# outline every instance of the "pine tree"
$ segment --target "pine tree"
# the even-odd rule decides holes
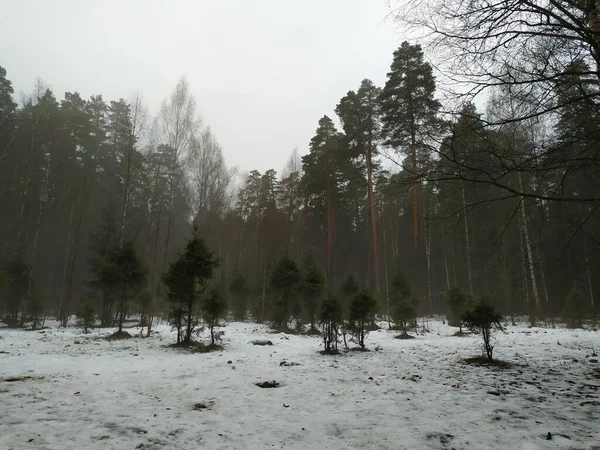
[[[82,303],[77,314],[77,327],[82,328],[85,334],[87,334],[91,328],[95,325],[96,313],[95,309],[94,304],[91,299],[87,298]]]
[[[390,292],[390,302],[392,318],[396,326],[402,330],[402,336],[406,337],[408,335],[407,330],[408,326],[416,319],[416,308],[413,302],[413,297],[410,285],[403,272],[398,268],[392,280]]]
[[[488,303],[482,298],[480,302],[471,309],[462,314],[462,320],[468,328],[473,331],[480,332],[483,340],[482,349],[489,360],[493,359],[493,354],[494,346],[491,341],[493,329],[501,330],[502,328],[501,322],[502,316],[496,311],[494,306]]]
[[[206,323],[209,329],[211,337],[211,345],[215,346],[215,330],[219,325],[219,321],[227,309],[227,304],[224,293],[216,287],[211,288],[202,305],[202,311],[205,323]]]
[[[274,291],[276,297],[273,312],[273,326],[287,329],[290,315],[290,307],[293,301],[297,298],[299,285],[302,279],[301,274],[295,262],[289,258],[283,257],[277,264],[272,271],[270,279],[270,284]]]
[[[314,334],[318,332],[315,326],[315,321],[319,305],[319,300],[322,295],[324,287],[324,276],[321,270],[316,264],[312,257],[306,258],[306,260],[302,268],[302,276],[303,276],[300,287],[303,303],[305,313],[310,325],[309,333]]]
[[[339,327],[343,319],[341,303],[330,293],[323,298],[320,307],[319,316],[319,320],[322,330],[321,334],[323,339],[325,353],[338,353],[338,333]]]
[[[589,309],[589,306],[584,294],[578,289],[576,285],[574,285],[566,297],[563,310],[563,316],[569,325],[572,326],[583,327],[583,322]]]
[[[163,276],[163,281],[167,288],[169,307],[169,318],[171,323],[177,330],[177,343],[191,344],[192,335],[197,323],[195,311],[207,288],[208,281],[212,278],[213,272],[219,265],[219,261],[215,258],[214,253],[208,250],[199,234],[198,224],[194,223],[192,237],[188,240],[184,249],[177,259],[169,265],[169,269]]]
[[[134,245],[131,241],[125,241],[122,246],[118,247],[111,256],[109,260],[110,264],[108,268],[109,273],[107,274],[113,283],[119,299],[118,331],[120,334],[123,330],[123,324],[128,311],[128,304],[130,299],[134,297],[139,293],[145,282],[146,278],[146,272],[141,259]]]
[[[418,191],[420,180],[419,160],[424,156],[424,152],[427,147],[427,142],[439,124],[437,117],[441,104],[434,99],[435,83],[431,65],[424,60],[424,56],[420,44],[412,45],[405,41],[394,53],[394,57],[390,71],[387,75],[387,80],[380,97],[380,106],[382,125],[382,133],[385,145],[401,151],[411,156],[411,171],[413,179],[413,212],[414,246],[417,247],[419,242],[419,196]]]
[[[464,292],[458,286],[453,286],[447,293],[446,297],[449,309],[448,325],[453,326],[457,326],[460,328],[459,333],[462,332],[462,325],[461,314],[464,312],[467,305],[467,298]]]
[[[350,306],[349,323],[349,330],[357,341],[358,345],[363,349],[365,348],[365,339],[368,333],[369,327],[371,326],[373,316],[376,310],[376,300],[370,295],[366,289],[362,289],[357,295],[355,295]]]
[[[232,296],[231,308],[234,320],[239,321],[245,320],[247,311],[247,301],[250,290],[246,278],[240,271],[234,275],[230,285],[230,289]]]

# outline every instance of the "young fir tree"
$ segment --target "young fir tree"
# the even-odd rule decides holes
[[[118,320],[118,331],[122,332],[124,320],[128,312],[128,306],[129,300],[137,294],[143,286],[146,278],[146,272],[141,259],[133,243],[127,240],[114,252],[110,260],[112,273],[114,276],[114,286],[119,299]]]
[[[494,347],[491,340],[493,330],[502,330],[501,321],[502,317],[496,310],[494,306],[482,298],[480,302],[471,309],[463,313],[461,318],[466,327],[475,332],[481,333],[483,342],[482,349],[487,357],[492,360]]]
[[[319,313],[319,322],[322,329],[321,334],[323,339],[325,350],[324,348],[325,353],[338,353],[338,337],[340,324],[343,320],[341,303],[330,293],[324,297],[321,303]]]
[[[216,287],[210,288],[210,290],[206,298],[203,303],[202,308],[203,318],[209,329],[211,337],[211,345],[215,346],[215,330],[220,324],[220,320],[227,309],[227,304],[224,293]]]
[[[200,239],[198,225],[194,223],[192,237],[188,240],[184,249],[176,260],[170,264],[168,271],[163,276],[163,281],[167,288],[169,307],[169,319],[171,323],[177,330],[177,344],[183,343],[188,344],[192,342],[192,334],[197,324],[195,311],[207,287],[207,282],[212,278],[213,272],[219,265],[219,261],[215,258],[214,253],[206,247],[202,238]]]
[[[83,329],[84,333],[88,333],[90,329],[94,327],[96,317],[96,313],[94,303],[87,297],[82,303],[77,314],[77,319],[76,326]]]
[[[459,332],[462,333],[462,322],[461,317],[462,313],[466,310],[467,304],[467,298],[463,290],[456,286],[452,286],[448,291],[446,297],[449,309],[448,322],[449,326],[459,327]]]
[[[583,322],[588,310],[588,301],[582,292],[574,285],[566,297],[563,311],[563,315],[569,326],[583,327]]]
[[[234,320],[239,321],[245,320],[247,311],[248,297],[250,291],[246,277],[241,273],[239,272],[234,275],[230,285],[231,298],[232,300],[230,305]]]
[[[396,326],[401,329],[404,337],[408,336],[407,330],[409,325],[416,319],[416,307],[414,303],[410,285],[403,272],[398,268],[392,280],[390,292],[390,302],[392,318]]]
[[[348,349],[347,338],[351,305],[354,298],[360,291],[360,286],[352,274],[349,274],[342,283],[341,288],[341,302],[340,302],[342,314],[342,318],[340,326],[345,349]]]
[[[376,308],[376,300],[370,295],[366,289],[362,289],[353,299],[350,306],[349,323],[349,329],[356,340],[361,349],[365,349],[365,339],[368,333],[369,328],[372,323],[372,318]]]
[[[271,286],[275,294],[275,298],[273,312],[273,326],[287,329],[290,315],[290,308],[291,304],[297,295],[298,288],[302,278],[296,262],[288,258],[284,257],[277,264],[274,268],[271,274],[270,281]]]
[[[315,326],[315,321],[319,305],[319,299],[322,295],[324,284],[324,275],[320,268],[317,266],[312,258],[308,258],[304,264],[302,272],[303,278],[300,287],[303,303],[305,313],[310,325],[310,333],[315,335],[318,331]]]

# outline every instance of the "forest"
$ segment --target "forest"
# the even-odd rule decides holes
[[[215,291],[237,318],[274,321],[287,328],[289,318],[314,325],[315,310],[326,295],[345,297],[343,286],[354,283],[373,299],[378,317],[390,319],[401,303],[408,301],[419,315],[448,313],[453,288],[471,299],[484,297],[506,316],[527,315],[531,322],[562,317],[574,323],[598,312],[594,299],[600,287],[597,275],[600,264],[600,186],[598,74],[591,65],[594,55],[554,56],[553,72],[535,76],[509,59],[492,79],[452,98],[437,91],[435,72],[420,44],[403,42],[390,58],[390,68],[383,87],[364,78],[331,108],[336,114],[319,118],[305,156],[293,149],[286,167],[242,173],[226,162],[217,138],[201,120],[200,107],[184,77],[152,115],[139,92],[126,99],[104,99],[100,93],[84,100],[77,92],[66,92],[61,100],[41,81],[17,104],[7,67],[0,70],[0,307],[5,323],[39,327],[49,315],[66,324],[70,316],[86,309],[105,326],[121,324],[131,315],[144,324],[169,315],[168,273],[190,239],[199,239],[215,264],[203,292]],[[283,301],[285,316],[277,318]],[[487,96],[478,95],[485,84]]]
[[[27,82],[18,60],[42,71],[44,60],[30,54],[23,39],[12,39],[0,68],[0,448],[276,449],[484,449],[599,448],[600,333],[600,2],[579,0],[519,1],[390,0],[389,18],[400,32],[381,71],[363,60],[381,37],[379,28],[367,37],[370,24],[360,0],[307,1],[289,12],[278,2],[172,2],[119,2],[115,36],[94,33],[58,50],[85,73],[81,48],[98,60],[91,42],[107,48],[105,67],[125,81],[150,76],[135,64],[150,47],[160,78],[169,66],[186,67],[217,70],[222,84],[206,79],[204,102],[185,75],[152,104],[140,90],[120,99],[85,90],[85,80],[64,94],[40,79],[25,92],[15,92]],[[32,42],[59,35],[58,17],[70,25],[116,19],[111,5],[61,2],[37,2],[32,20]],[[256,134],[264,145],[244,149],[254,167],[239,167],[224,142],[237,131],[245,140]],[[280,150],[284,167],[263,164],[278,134],[293,144],[296,130],[308,142]],[[209,98],[222,104],[230,133],[217,132],[219,114],[209,117]],[[257,113],[246,124],[234,121],[231,106]],[[337,70],[334,47],[360,71]],[[277,81],[272,69],[285,61],[295,76]],[[316,80],[324,88],[311,97],[302,89]],[[310,117],[308,125],[292,120],[294,107]],[[125,55],[125,35],[141,53]],[[274,126],[271,107],[290,127]],[[317,74],[318,57],[333,61]],[[299,89],[296,97],[282,96],[282,89]],[[319,36],[335,36],[337,48]],[[185,66],[183,54],[197,65]]]

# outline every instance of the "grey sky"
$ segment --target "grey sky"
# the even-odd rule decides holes
[[[127,97],[135,90],[141,90],[153,114],[162,99],[169,94],[181,76],[185,75],[197,100],[204,124],[210,126],[223,148],[228,165],[244,170],[274,168],[279,172],[293,149],[297,146],[304,155],[321,115],[332,115],[337,102],[349,89],[356,89],[363,78],[371,78],[378,86],[383,84],[395,49],[401,40],[390,21],[384,21],[387,11],[385,0],[163,0],[6,0],[0,20],[0,65],[5,67],[17,93],[31,91],[38,76],[51,87],[60,100],[65,91],[78,91],[83,97],[101,93],[107,101]]]

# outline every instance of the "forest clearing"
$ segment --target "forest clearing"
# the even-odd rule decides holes
[[[104,339],[115,329],[97,329],[88,334],[72,327],[58,329],[55,323],[40,332],[0,328],[0,400],[4,413],[0,417],[0,448],[9,449],[104,449],[108,448],[169,449],[232,449],[255,448],[293,449],[418,448],[447,449],[588,449],[600,447],[600,398],[599,332],[590,330],[506,325],[505,331],[496,333],[497,359],[512,363],[508,368],[467,365],[463,359],[481,354],[479,336],[454,337],[455,329],[437,320],[429,320],[429,333],[415,335],[416,339],[398,340],[386,325],[366,336],[367,352],[351,351],[335,355],[319,355],[322,345],[320,337],[275,333],[263,325],[234,321],[223,328],[222,351],[200,354],[169,348],[177,334],[167,325],[157,325],[151,337],[111,341]],[[261,389],[255,383],[274,380],[280,385],[275,389]],[[255,340],[270,340],[273,346],[251,345]],[[139,328],[130,328],[131,335],[140,335]]]

